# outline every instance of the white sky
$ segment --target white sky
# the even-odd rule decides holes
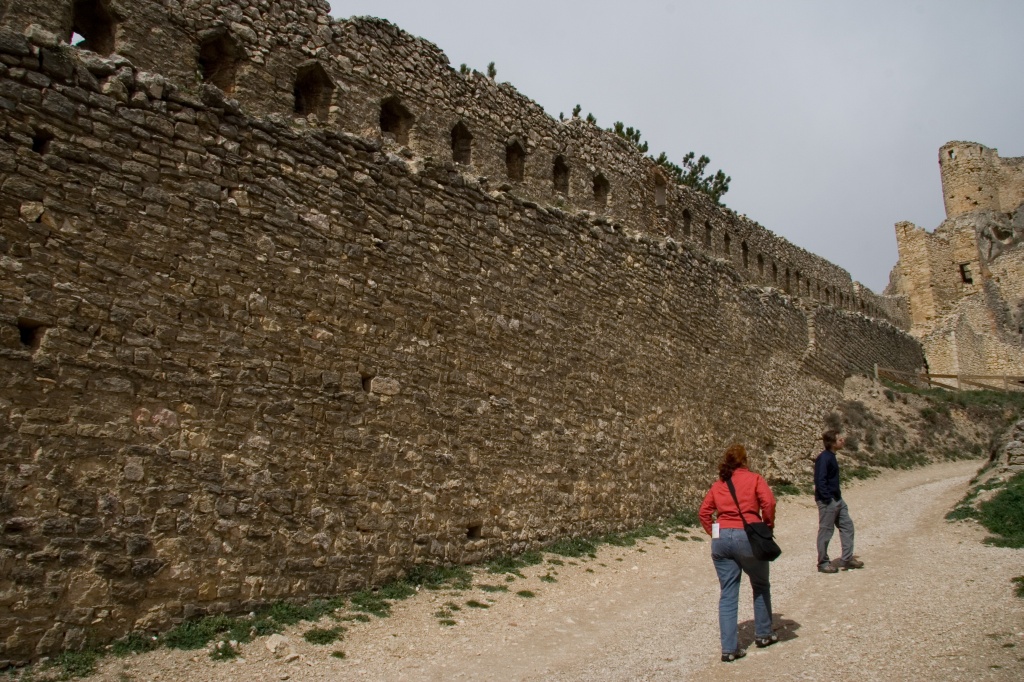
[[[854,278],[880,294],[897,259],[894,224],[906,219],[932,231],[945,219],[936,152],[949,140],[969,140],[998,149],[1002,157],[1024,156],[1024,0],[749,0],[519,1],[461,0],[330,0],[334,17],[376,15],[440,46],[456,69],[462,62],[482,72],[494,60],[500,81],[508,81],[555,117],[579,104],[607,129],[617,120],[641,130],[653,156],[664,150],[676,164],[688,150],[711,157],[711,172],[720,168],[733,178],[723,203],[792,242],[847,269]]]

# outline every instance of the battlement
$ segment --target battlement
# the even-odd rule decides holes
[[[1024,201],[1024,157],[1000,159],[998,151],[974,142],[950,141],[939,149],[939,162],[946,216],[950,218],[976,211],[992,210],[1008,213],[1018,208]]]
[[[101,56],[126,58],[151,89],[156,82],[163,86],[159,99],[201,95],[205,84],[221,89],[229,104],[251,116],[280,117],[298,130],[325,129],[344,131],[381,142],[391,152],[415,160],[449,163],[454,170],[482,181],[487,188],[571,212],[585,212],[635,231],[676,240],[730,262],[747,283],[780,288],[788,294],[899,322],[902,318],[890,301],[853,282],[845,270],[788,242],[756,223],[711,202],[703,194],[669,183],[659,166],[620,137],[580,119],[556,120],[509,84],[496,82],[476,72],[458,73],[440,49],[385,20],[365,17],[335,22],[328,14],[329,4],[320,0],[263,0],[244,4],[223,0],[168,5],[152,0],[40,0],[30,3],[6,2],[3,24],[28,35],[46,51],[79,36]],[[124,100],[137,94],[121,89],[142,87],[127,80],[124,61],[90,59],[104,90]]]

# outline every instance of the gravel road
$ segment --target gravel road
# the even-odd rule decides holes
[[[343,640],[327,646],[309,645],[301,635],[312,626],[304,623],[283,633],[287,640],[273,655],[266,637],[241,646],[242,657],[230,662],[213,662],[204,652],[160,651],[122,659],[104,658],[97,679],[114,681],[139,680],[243,681],[258,680],[560,680],[722,680],[739,678],[769,680],[1024,680],[1024,600],[1013,595],[1012,577],[1024,575],[1024,551],[983,546],[984,530],[972,522],[948,523],[942,517],[964,494],[979,461],[940,464],[886,475],[846,487],[845,493],[856,525],[857,555],[867,563],[865,569],[830,575],[815,572],[816,509],[810,496],[785,497],[779,503],[777,536],[785,554],[772,565],[773,606],[781,643],[762,650],[751,647],[748,657],[729,665],[719,662],[717,611],[718,588],[707,541],[652,538],[633,547],[601,547],[596,559],[568,560],[523,569],[525,577],[506,584],[504,576],[476,573],[472,591],[426,591],[395,605],[393,617],[349,624]],[[741,642],[751,643],[753,633],[749,585],[744,578],[740,615]],[[441,625],[435,613],[448,601],[460,606],[453,626]],[[507,586],[509,591],[486,592],[479,585]],[[525,589],[536,594],[531,598],[516,594]],[[470,599],[490,607],[470,608]]]

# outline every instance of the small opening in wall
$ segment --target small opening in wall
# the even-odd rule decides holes
[[[414,117],[396,96],[383,101],[381,105],[380,126],[383,134],[392,136],[399,144],[408,146],[409,142],[410,132],[414,122]]]
[[[241,53],[238,45],[226,31],[202,41],[200,45],[198,63],[203,80],[219,88],[226,94],[231,94],[234,90],[237,71]]]
[[[684,237],[689,238],[691,237],[692,227],[692,217],[688,209],[683,210],[683,229]]]
[[[512,181],[517,182],[523,181],[525,173],[525,159],[526,155],[523,146],[517,141],[515,141],[506,146],[506,166],[507,178]]]
[[[563,156],[559,155],[554,159],[552,175],[554,192],[568,195],[569,191],[570,170]]]
[[[764,258],[762,254],[758,254],[757,259],[757,263],[758,275],[763,278],[765,274],[765,263]]]
[[[34,350],[39,348],[46,330],[46,327],[40,322],[26,318],[19,318],[17,322],[21,344],[26,347]]]
[[[664,207],[667,203],[667,184],[665,178],[660,174],[655,174],[655,203],[657,207]]]
[[[368,375],[364,374],[361,378],[361,382],[363,391],[367,393],[371,393],[372,381],[375,375]]]
[[[54,137],[53,134],[45,130],[35,130],[32,140],[32,150],[39,154],[46,154],[49,152],[50,144]]]
[[[606,206],[608,202],[608,198],[610,190],[610,185],[608,181],[603,175],[599,173],[593,179],[593,191],[595,204],[598,206]]]
[[[314,115],[321,121],[327,121],[334,85],[321,64],[314,63],[300,67],[297,73],[294,87],[295,113],[300,116]]]
[[[705,225],[704,246],[706,249],[710,249],[713,241],[713,230],[709,222],[705,221]]]
[[[481,539],[482,535],[482,525],[470,525],[467,529],[467,540],[477,540]]]
[[[948,150],[948,158],[952,160],[956,158],[956,155],[955,150],[950,149],[952,150]]]
[[[464,122],[460,121],[451,129],[451,144],[453,159],[455,163],[467,165],[471,163],[472,149],[472,142],[473,136]]]
[[[772,263],[772,280],[773,284],[778,284],[778,267],[776,263]]]
[[[103,56],[108,56],[115,51],[115,34],[116,22],[114,17],[103,0],[75,0],[72,6],[72,31],[68,42],[81,48],[93,51]],[[76,44],[75,40],[77,34],[81,39]]]
[[[742,267],[745,269],[749,269],[749,249],[748,245],[745,241],[741,243]]]
[[[959,265],[960,275],[963,283],[969,284],[973,284],[973,279],[970,271],[970,267],[969,263],[963,263]]]
[[[723,252],[726,257],[731,257],[731,236],[727,233],[725,233],[723,239]]]

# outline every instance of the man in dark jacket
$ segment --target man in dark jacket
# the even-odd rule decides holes
[[[815,497],[819,513],[819,527],[817,537],[817,563],[819,572],[828,573],[836,573],[840,568],[844,570],[862,568],[865,564],[853,557],[854,543],[854,525],[845,502],[841,497],[840,482],[840,470],[835,452],[845,444],[845,440],[837,431],[829,430],[823,434],[824,451],[815,458],[814,471]],[[828,546],[836,527],[839,527],[842,552],[838,568],[831,563],[828,554]]]

